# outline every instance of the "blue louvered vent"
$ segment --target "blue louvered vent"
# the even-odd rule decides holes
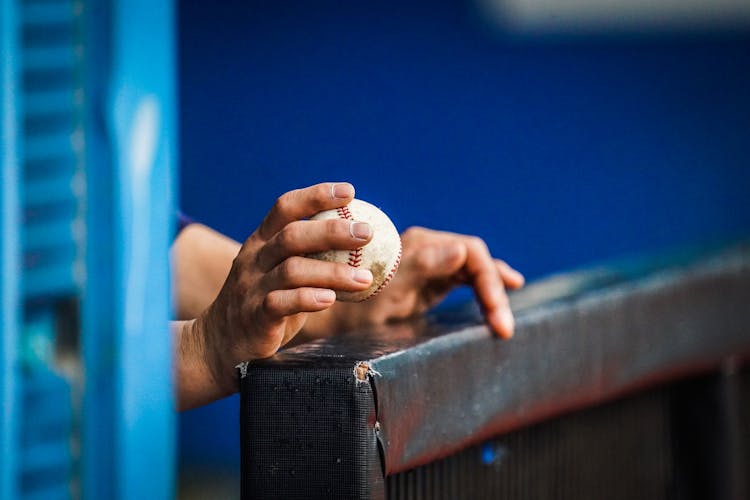
[[[83,192],[83,132],[80,127],[83,93],[81,86],[80,62],[82,47],[77,46],[76,9],[82,8],[69,0],[24,0],[22,4],[22,81],[24,93],[22,100],[23,134],[24,268],[23,286],[26,298],[57,296],[77,293],[77,282],[80,266],[83,226],[78,222],[81,210],[79,194]]]
[[[19,107],[22,119],[23,278],[22,283],[25,307],[21,349],[23,362],[21,437],[21,476],[19,480],[22,498],[69,498],[77,495],[73,474],[76,448],[71,387],[75,376],[65,369],[65,353],[60,352],[59,339],[62,326],[75,322],[76,308],[82,277],[83,246],[84,138],[82,127],[83,100],[82,47],[80,43],[82,0],[21,0],[19,10],[22,18],[21,43],[22,94]]]

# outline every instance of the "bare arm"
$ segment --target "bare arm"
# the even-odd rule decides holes
[[[184,228],[175,240],[171,249],[171,261],[174,280],[174,290],[176,319],[187,320],[197,318],[216,299],[229,273],[233,260],[240,250],[241,244],[206,226],[194,223]]]

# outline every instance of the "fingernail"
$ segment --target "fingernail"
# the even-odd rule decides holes
[[[371,226],[367,223],[363,222],[356,222],[352,221],[350,225],[350,234],[355,238],[364,240],[369,239],[372,234],[372,230]]]
[[[333,198],[345,199],[354,196],[354,188],[351,184],[347,183],[339,183],[337,184],[333,184],[331,190]]]
[[[315,298],[317,302],[325,304],[332,303],[336,300],[336,296],[334,290],[319,290],[315,292]]]
[[[355,269],[353,273],[353,279],[359,283],[368,284],[372,282],[373,278],[371,271],[364,269]]]

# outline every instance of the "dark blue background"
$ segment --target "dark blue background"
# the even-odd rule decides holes
[[[251,233],[279,193],[330,179],[354,182],[360,197],[381,206],[402,229],[415,224],[482,235],[494,253],[508,260],[531,278],[602,259],[750,233],[750,37],[747,33],[657,34],[536,39],[510,36],[490,30],[467,2],[447,0],[401,2],[180,1],[181,198],[184,211],[239,240]],[[238,464],[237,398],[230,399],[183,415],[181,437],[183,461]]]

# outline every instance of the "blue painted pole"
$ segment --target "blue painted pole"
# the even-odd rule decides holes
[[[92,70],[87,78],[87,233],[87,278],[83,307],[83,352],[86,377],[83,432],[82,481],[84,498],[136,498],[165,499],[174,497],[175,420],[172,375],[172,341],[170,332],[169,249],[173,232],[173,207],[174,166],[176,162],[174,13],[171,1],[119,0],[91,0],[87,5],[86,57]]]
[[[0,189],[0,401],[1,408],[0,425],[0,498],[11,500],[18,497],[18,380],[18,345],[20,318],[20,239],[19,212],[20,208],[19,155],[17,123],[18,111],[18,38],[18,17],[15,0],[0,0],[0,155],[2,178]]]
[[[175,42],[173,5],[170,1],[120,0],[113,3],[112,77],[110,84],[109,106],[117,184],[114,195],[117,202],[115,272],[119,285],[118,316],[122,318],[118,339],[119,346],[117,427],[118,498],[137,498],[168,499],[174,496],[175,420],[172,375],[172,341],[170,331],[169,252],[173,231],[174,207],[172,201],[176,135],[175,116]]]

